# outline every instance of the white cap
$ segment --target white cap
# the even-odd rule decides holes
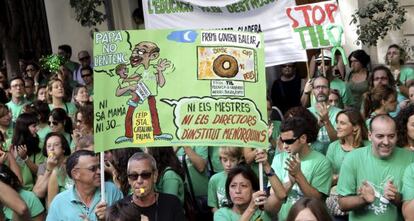
[[[325,62],[326,60],[330,61],[332,59],[332,55],[331,50],[324,50],[326,49],[323,50],[324,54],[324,58]],[[316,61],[322,61],[322,53],[320,53],[318,57],[317,56]]]

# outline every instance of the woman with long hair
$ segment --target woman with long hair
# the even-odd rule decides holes
[[[339,112],[336,118],[336,127],[338,140],[335,141],[330,144],[326,156],[330,162],[333,168],[333,173],[332,186],[336,186],[338,179],[341,166],[345,156],[353,150],[360,147],[365,146],[367,138],[367,129],[364,120],[359,112],[353,109],[346,109],[340,112]],[[326,202],[332,214],[339,218],[346,218],[347,214],[339,210],[338,199],[338,195],[335,190],[337,188],[332,188],[331,193]]]
[[[74,103],[70,102],[66,102],[67,98],[65,94],[65,90],[63,81],[57,78],[51,78],[49,82],[47,88],[47,99],[49,104],[49,108],[52,110],[58,108],[62,108],[68,115],[72,117],[75,113],[77,108],[76,107]]]
[[[11,150],[14,154],[16,158],[17,163],[19,164],[23,179],[23,188],[27,190],[32,190],[37,172],[39,164],[43,163],[45,159],[41,152],[39,145],[39,138],[37,134],[37,128],[38,118],[35,114],[31,113],[22,113],[16,120],[14,132],[12,140]]]
[[[3,146],[5,150],[9,150],[9,148],[11,144],[11,140],[13,136],[14,124],[12,121],[12,118],[11,113],[7,106],[1,103],[0,104],[0,131],[2,134],[4,139],[4,143]]]
[[[51,194],[48,194],[48,186],[50,177],[55,173],[58,177],[59,184],[54,188],[59,190],[60,193],[63,190],[68,188],[67,183],[71,184],[66,175],[65,165],[66,157],[70,155],[71,152],[68,144],[65,138],[62,134],[56,132],[52,132],[46,135],[45,142],[42,152],[43,156],[47,157],[46,162],[40,164],[37,175],[38,177],[36,183],[33,188],[33,192],[40,198],[44,198],[47,194],[47,202],[49,203],[52,201],[48,198],[52,198]]]
[[[51,132],[55,132],[60,133],[65,137],[71,148],[72,149],[74,149],[75,145],[74,143],[71,135],[73,130],[72,122],[71,118],[67,115],[66,111],[61,108],[56,108],[51,111],[49,115],[48,122],[50,129]]]
[[[264,221],[271,220],[267,213],[259,209],[259,205],[263,205],[266,199],[266,193],[262,191],[259,191],[259,181],[255,173],[246,165],[238,165],[229,171],[225,186],[227,200],[229,201],[228,205],[217,210],[214,214],[214,221],[247,221],[262,220]]]
[[[349,66],[351,69],[350,73],[346,76],[347,85],[351,92],[355,102],[355,108],[360,108],[362,100],[362,95],[367,92],[369,88],[367,78],[368,80],[369,74],[370,57],[364,50],[358,50],[354,51],[348,56]]]
[[[396,120],[397,130],[397,146],[408,149],[408,150],[413,151],[414,151],[414,104],[412,104],[407,107],[401,110],[399,114],[397,116],[395,120]]]
[[[364,101],[364,115],[366,118],[366,122],[368,126],[373,117],[380,114],[389,114],[395,111],[397,107],[397,92],[394,87],[386,85],[380,85],[375,87],[370,91],[366,94]]]
[[[176,156],[172,147],[150,147],[152,148],[147,148],[147,152],[153,156],[157,163],[157,167],[159,174],[156,186],[159,192],[171,194],[177,196],[183,204],[184,200],[184,184],[185,176],[184,171],[177,157]]]
[[[408,90],[407,86],[412,83],[414,82],[414,69],[404,66],[405,63],[407,58],[407,54],[405,50],[400,46],[396,44],[393,44],[388,47],[387,52],[385,58],[385,63],[389,66],[390,70],[393,75],[393,77],[397,83],[397,86],[399,86],[399,89],[404,96],[408,97]]]
[[[20,196],[26,204],[31,215],[31,220],[36,221],[41,221],[45,220],[45,210],[41,202],[34,193],[30,191],[24,190],[18,178],[9,167],[3,164],[0,164],[0,180],[15,190]],[[3,209],[3,213],[7,221],[8,220],[13,220],[13,212],[10,208],[4,207]]]
[[[286,221],[299,221],[303,220],[312,221],[332,221],[332,219],[329,214],[324,204],[321,200],[314,198],[306,197],[299,199],[291,208],[287,217]]]

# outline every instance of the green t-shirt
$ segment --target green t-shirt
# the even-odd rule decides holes
[[[311,144],[312,149],[316,150],[322,153],[323,154],[325,154],[331,141],[328,135],[327,128],[324,126],[320,128],[318,133],[317,140]],[[332,106],[328,109],[329,120],[334,128],[336,128],[336,120],[337,114],[342,110],[336,107]],[[319,118],[318,112],[315,106],[312,106],[307,109],[317,118]]]
[[[15,122],[17,118],[22,112],[23,107],[27,104],[30,103],[24,98],[23,97],[19,104],[14,103],[11,99],[6,105],[10,110],[12,114],[12,121]]]
[[[240,220],[241,214],[239,214],[235,212],[230,208],[226,207],[222,207],[214,213],[214,221],[236,221]],[[267,213],[258,209],[257,208],[255,212],[249,220],[251,221],[255,221],[259,220],[264,221],[271,221],[271,219]]]
[[[211,207],[216,208],[220,208],[228,204],[228,201],[226,196],[225,185],[227,178],[227,173],[224,171],[217,173],[211,177],[209,182],[208,185],[208,206]]]
[[[403,184],[402,191],[403,201],[407,201],[414,200],[414,162],[407,167],[403,176]]]
[[[23,182],[23,189],[30,191],[32,190],[35,182],[35,178],[37,178],[31,173],[30,169],[24,161],[16,160],[17,164],[19,165],[22,176]],[[28,158],[29,159],[34,163],[38,165],[44,162],[45,160],[45,158],[41,152],[38,153],[33,155]]]
[[[151,63],[146,71],[143,65],[142,67],[142,65],[137,68],[134,73],[136,74],[140,74],[142,78],[137,82],[142,82],[147,88],[152,96],[156,96],[158,93],[157,73],[158,73],[156,69],[156,65],[152,64]]]
[[[167,167],[164,171],[156,186],[157,191],[164,193],[171,194],[177,196],[180,200],[183,205],[184,201],[184,185],[183,181],[179,175],[174,171],[171,168]]]
[[[346,151],[341,147],[340,140],[336,140],[329,145],[328,150],[326,154],[327,159],[329,160],[332,166],[333,170],[333,174],[339,174],[340,168],[342,164],[345,157],[350,151]],[[364,146],[366,146],[370,144],[370,142],[368,141],[364,141]]]
[[[311,150],[308,155],[301,159],[301,170],[309,184],[316,189],[321,193],[328,195],[331,187],[332,177],[332,169],[330,164],[326,157],[320,153],[314,150]],[[283,204],[278,214],[279,220],[284,220],[286,219],[290,209],[295,202],[300,199],[304,197],[304,195],[300,188],[298,184],[294,184],[292,188],[289,192],[286,200]],[[275,156],[271,166],[282,183],[287,183],[289,180],[288,172],[289,171],[285,170],[286,165],[285,163],[289,155],[287,152],[282,152]]]
[[[77,110],[77,108],[75,104],[71,102],[65,102],[64,105],[64,106],[65,107],[61,108],[65,110],[69,117],[74,118],[75,114]],[[52,111],[54,108],[53,104],[49,104],[49,109]]]
[[[344,106],[354,106],[355,104],[351,91],[346,83],[340,79],[336,78],[334,78],[330,83],[330,87],[331,89],[335,89],[339,91],[341,98],[341,100]]]
[[[39,148],[40,146],[43,150],[45,139],[48,133],[52,131],[51,130],[49,126],[48,125],[42,128],[38,129],[37,134],[39,137]]]
[[[383,194],[384,185],[391,179],[399,192],[401,192],[402,186],[402,179],[405,169],[414,159],[414,153],[408,151],[402,148],[395,147],[393,154],[388,159],[384,160],[374,156],[371,144],[369,146],[357,149],[348,154],[341,167],[337,188],[337,193],[342,196],[350,196],[357,195],[358,190],[364,181],[368,181],[374,189],[376,193],[375,201],[368,206],[350,211],[349,216],[349,221],[354,221],[361,220],[365,221],[390,220],[401,220],[401,218],[397,207],[391,203],[385,203],[379,199]]]
[[[194,191],[195,196],[207,196],[208,183],[207,168],[201,173],[195,168],[188,156],[187,154],[186,156],[186,162],[189,172],[191,179],[192,184]],[[198,146],[196,147],[190,147],[193,151],[207,162],[208,154],[208,147]],[[177,156],[180,160],[181,162],[182,157],[185,153],[183,148],[180,148],[177,152]]]
[[[212,168],[215,173],[218,173],[223,171],[223,167],[220,160],[219,147],[209,147],[208,149],[211,162],[213,168]]]
[[[406,81],[413,80],[414,80],[414,69],[405,66],[401,68],[399,77],[399,81],[405,85],[406,83]]]
[[[23,189],[19,191],[19,194],[22,199],[26,204],[30,212],[32,218],[33,218],[41,214],[45,209],[42,204],[40,200],[38,198],[33,192],[24,190]],[[5,214],[6,219],[11,220],[12,220],[13,214],[13,210],[7,207],[4,207],[3,210],[4,216]]]

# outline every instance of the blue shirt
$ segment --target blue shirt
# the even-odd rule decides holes
[[[48,214],[46,220],[49,221],[73,221],[77,220],[82,221],[81,215],[84,214],[86,215],[89,221],[96,221],[98,220],[94,212],[97,205],[100,201],[100,187],[96,190],[89,208],[80,200],[74,185],[73,187],[58,194],[53,200],[49,208]],[[105,200],[108,207],[117,201],[123,198],[123,194],[113,183],[109,182],[105,182]]]

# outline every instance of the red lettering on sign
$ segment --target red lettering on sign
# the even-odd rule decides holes
[[[313,8],[312,13],[312,17],[313,23],[317,25],[321,25],[325,20],[326,16],[325,11],[319,6],[317,5]],[[317,11],[319,11],[320,16],[319,21],[317,15]]]
[[[299,24],[297,20],[294,19],[291,14],[292,10],[291,8],[287,8],[286,11],[287,16],[293,21],[292,28],[294,28],[298,27]]]
[[[329,3],[331,4],[325,4],[325,10],[329,20],[330,20],[331,23],[335,23],[333,15],[333,13],[337,11],[338,10],[338,6],[339,5],[335,4]]]

